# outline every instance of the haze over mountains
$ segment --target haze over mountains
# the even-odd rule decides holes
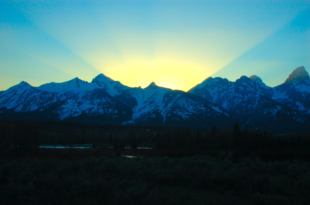
[[[84,123],[115,124],[136,124],[184,127],[211,128],[214,124],[220,128],[231,128],[237,119],[243,127],[256,129],[305,131],[310,123],[310,82],[309,75],[303,66],[294,70],[282,84],[273,88],[267,86],[259,77],[254,75],[250,77],[242,76],[234,82],[219,77],[207,79],[187,92],[160,87],[153,83],[144,89],[128,87],[101,74],[94,78],[90,83],[76,78],[63,83],[49,83],[35,88],[24,81],[0,93],[0,119],[18,120],[22,119],[43,120],[66,120]]]

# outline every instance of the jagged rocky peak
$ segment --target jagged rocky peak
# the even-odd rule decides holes
[[[214,79],[211,77],[209,77],[202,82],[202,83],[212,81]]]
[[[256,75],[253,75],[249,77],[252,81],[260,84],[265,85],[261,78]]]
[[[216,78],[209,77],[206,79],[200,84],[198,85],[202,86],[215,83],[224,83],[229,81],[225,78],[226,79],[224,79],[220,77],[214,77]]]
[[[22,86],[22,87],[26,86],[30,86],[30,84],[24,81],[21,81],[18,85],[18,86]]]
[[[291,83],[293,82],[305,80],[310,78],[309,75],[309,73],[305,70],[304,66],[303,66],[296,68],[289,76],[284,83]]]
[[[151,83],[150,84],[150,85],[146,87],[146,89],[153,88],[157,88],[158,86],[153,82]]]
[[[204,81],[190,89],[188,92],[192,91],[192,90],[204,88],[206,86],[212,83],[213,79],[212,77],[208,77],[208,78],[204,80]]]
[[[239,79],[236,80],[236,83],[247,82],[251,82],[251,79],[246,76],[242,75]]]
[[[213,77],[215,78],[209,77],[206,79],[201,83],[195,86],[188,91],[190,93],[194,93],[199,90],[209,89],[210,87],[215,86],[224,86],[230,83],[231,82],[227,80],[229,79],[218,77]]]
[[[250,79],[253,81],[257,81],[262,82],[261,78],[255,75],[251,75],[253,76],[250,76]]]
[[[98,84],[103,83],[109,83],[114,81],[110,78],[101,73],[102,74],[100,74],[93,79],[92,82],[93,83],[100,83]]]
[[[237,80],[248,80],[249,78],[247,76],[243,75]]]
[[[250,78],[252,81],[253,82],[254,82],[266,88],[268,88],[268,86],[263,82],[261,78],[255,75],[251,75],[253,76],[250,76]]]
[[[87,84],[89,83],[85,81],[80,79],[77,77],[64,83],[62,84],[74,85]]]
[[[213,82],[214,78],[210,77],[209,77],[206,79],[201,83],[196,86],[196,87],[199,86],[197,87],[202,87],[209,84]]]
[[[71,80],[67,82],[78,82],[83,81],[77,77],[76,77]]]

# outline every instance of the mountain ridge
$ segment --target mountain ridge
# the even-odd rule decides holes
[[[258,127],[264,129],[279,129],[284,126],[289,129],[302,129],[310,124],[310,82],[309,75],[304,67],[297,67],[289,76],[285,83],[273,88],[267,86],[257,75],[242,76],[235,81],[230,81],[226,78],[210,77],[194,87],[187,92],[161,87],[152,82],[146,88],[126,86],[102,74],[97,75],[90,83],[77,78],[61,83],[47,83],[37,87],[32,86],[24,81],[0,93],[0,119],[18,119],[22,116],[27,119],[32,115],[38,115],[37,119],[71,120],[86,123],[115,124],[140,124],[174,126],[205,127],[215,125],[229,128],[237,119],[244,127]]]

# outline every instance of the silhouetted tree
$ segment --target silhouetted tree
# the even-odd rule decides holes
[[[212,126],[211,132],[211,136],[215,136],[217,132],[216,126]]]
[[[199,130],[197,130],[195,142],[195,147],[199,149],[201,148],[202,142]]]
[[[137,150],[137,139],[134,137],[132,137],[131,140],[131,149],[133,150]]]
[[[183,132],[183,140],[182,144],[183,143],[182,147],[185,148],[189,148],[191,145],[191,136],[190,131],[187,127]]]
[[[81,144],[84,144],[85,142],[86,136],[86,132],[87,131],[83,130],[81,142]]]
[[[119,143],[119,149],[124,150],[125,148],[125,143],[124,139],[121,139]]]
[[[239,146],[240,140],[240,136],[241,132],[240,128],[238,124],[238,121],[236,121],[234,126],[233,129],[233,138],[234,148],[237,148]]]
[[[112,135],[110,135],[108,140],[108,144],[109,142],[111,144],[113,140]]]
[[[241,131],[239,126],[238,121],[236,121],[234,126],[233,129],[233,135],[235,136],[239,136],[240,135],[240,131]]]
[[[119,148],[119,143],[118,139],[115,139],[114,142],[114,150],[118,150]]]

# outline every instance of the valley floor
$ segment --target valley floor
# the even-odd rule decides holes
[[[101,204],[111,205],[132,204],[196,204],[200,205],[219,204],[309,204],[310,200],[310,162],[300,161],[273,161],[267,162],[257,158],[241,157],[238,161],[233,162],[231,155],[178,157],[178,158],[148,156],[140,154],[138,158],[129,158],[118,156],[131,153],[121,153],[110,151],[97,152],[76,150],[62,150],[52,151],[43,149],[36,153],[25,153],[20,156],[10,152],[2,153],[0,160],[0,204],[86,204],[90,205]]]

